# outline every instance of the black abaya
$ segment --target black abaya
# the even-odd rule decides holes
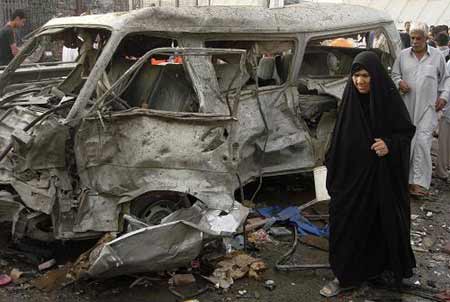
[[[350,77],[347,84],[329,150],[326,157],[326,165],[328,170],[327,187],[331,197],[330,206],[330,264],[342,287],[357,285],[386,271],[394,273],[397,281],[412,276],[412,269],[415,265],[415,260],[410,243],[410,210],[408,190],[408,180],[410,143],[415,131],[404,103],[395,86],[376,55],[371,52],[363,52],[356,57],[351,70],[364,69],[370,73],[370,94],[363,95],[358,92]],[[371,147],[375,142],[375,138],[383,138],[390,152],[384,157],[379,157]]]

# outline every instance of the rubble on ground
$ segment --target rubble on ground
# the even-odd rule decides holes
[[[277,279],[277,274],[284,274],[288,279],[293,273],[277,272],[277,267],[298,268],[331,278],[329,271],[323,269],[327,263],[303,257],[304,252],[327,255],[328,243],[326,238],[311,234],[300,234],[299,231],[315,225],[320,231],[327,223],[326,203],[308,207],[298,212],[303,218],[298,220],[305,224],[302,229],[292,223],[292,215],[282,216],[285,220],[262,216],[256,207],[249,210],[238,205],[233,218],[244,217],[248,219],[231,219],[226,215],[213,217],[222,217],[220,222],[208,218],[208,210],[198,205],[178,211],[162,222],[161,226],[148,226],[138,220],[127,218],[130,222],[129,232],[120,236],[108,233],[74,262],[57,263],[43,271],[38,270],[39,265],[53,259],[49,257],[35,262],[34,271],[28,271],[19,266],[15,268],[9,257],[0,260],[0,273],[4,272],[6,276],[4,288],[11,290],[25,292],[35,288],[44,293],[61,291],[85,280],[90,283],[97,279],[96,284],[101,284],[105,282],[101,276],[105,276],[132,273],[133,278],[126,287],[129,291],[138,288],[154,288],[164,283],[171,295],[183,301],[194,299],[201,301],[203,296],[222,295],[236,299],[258,300],[267,293],[279,291],[285,285]],[[412,200],[412,215],[411,241],[418,261],[418,267],[415,275],[407,281],[408,287],[399,292],[380,289],[376,287],[363,289],[344,294],[343,298],[349,300],[362,298],[368,301],[378,301],[400,296],[411,297],[403,301],[427,301],[427,297],[436,301],[447,301],[450,276],[450,221],[445,219],[449,212],[444,202],[432,198],[420,201]],[[132,263],[102,256],[108,254],[113,255],[116,247],[114,243],[126,242],[121,238],[129,238],[141,242],[141,246],[146,246],[138,236],[147,236],[147,232],[164,229],[168,227],[182,227],[184,235],[186,230],[202,233],[200,248],[184,259],[183,263],[176,267],[168,267],[161,270],[155,269],[158,273],[150,273],[155,253],[146,253],[149,265],[144,269],[135,271]],[[103,273],[98,275],[92,274],[92,264],[97,262],[102,263]],[[159,236],[173,235],[176,231],[172,229]],[[274,259],[266,258],[267,251],[272,251]],[[437,184],[437,194],[446,189]],[[219,230],[218,225],[233,227]],[[295,287],[297,282],[289,282],[291,287]],[[184,236],[182,242],[188,238],[200,238]],[[204,228],[217,230],[205,232]],[[110,262],[98,259],[114,259]],[[171,236],[176,242],[178,236]],[[275,265],[282,260],[282,266]],[[309,216],[311,221],[302,219]],[[117,290],[117,294],[127,290]],[[192,240],[193,245],[200,241]],[[235,221],[229,225],[225,222]],[[248,286],[249,282],[256,285]]]

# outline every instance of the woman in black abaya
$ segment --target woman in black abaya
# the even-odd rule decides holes
[[[410,210],[408,188],[408,180],[410,145],[415,130],[401,96],[375,53],[367,51],[357,55],[352,65],[352,73],[345,89],[340,110],[329,149],[326,158],[327,174],[327,187],[331,197],[330,206],[330,264],[336,278],[321,290],[323,296],[334,296],[343,289],[359,286],[363,282],[387,272],[392,273],[397,282],[412,276],[412,269],[415,265],[415,260],[410,243]]]

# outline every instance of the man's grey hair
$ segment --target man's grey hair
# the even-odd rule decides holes
[[[429,28],[427,24],[421,22],[417,22],[412,24],[410,29],[410,33],[414,33],[414,32],[422,34],[425,37],[427,37],[429,32]]]

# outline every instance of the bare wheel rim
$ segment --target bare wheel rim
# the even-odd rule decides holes
[[[156,225],[160,224],[162,219],[174,212],[174,202],[169,200],[160,200],[153,202],[149,203],[147,207],[143,211],[140,217],[144,222],[150,225]]]

